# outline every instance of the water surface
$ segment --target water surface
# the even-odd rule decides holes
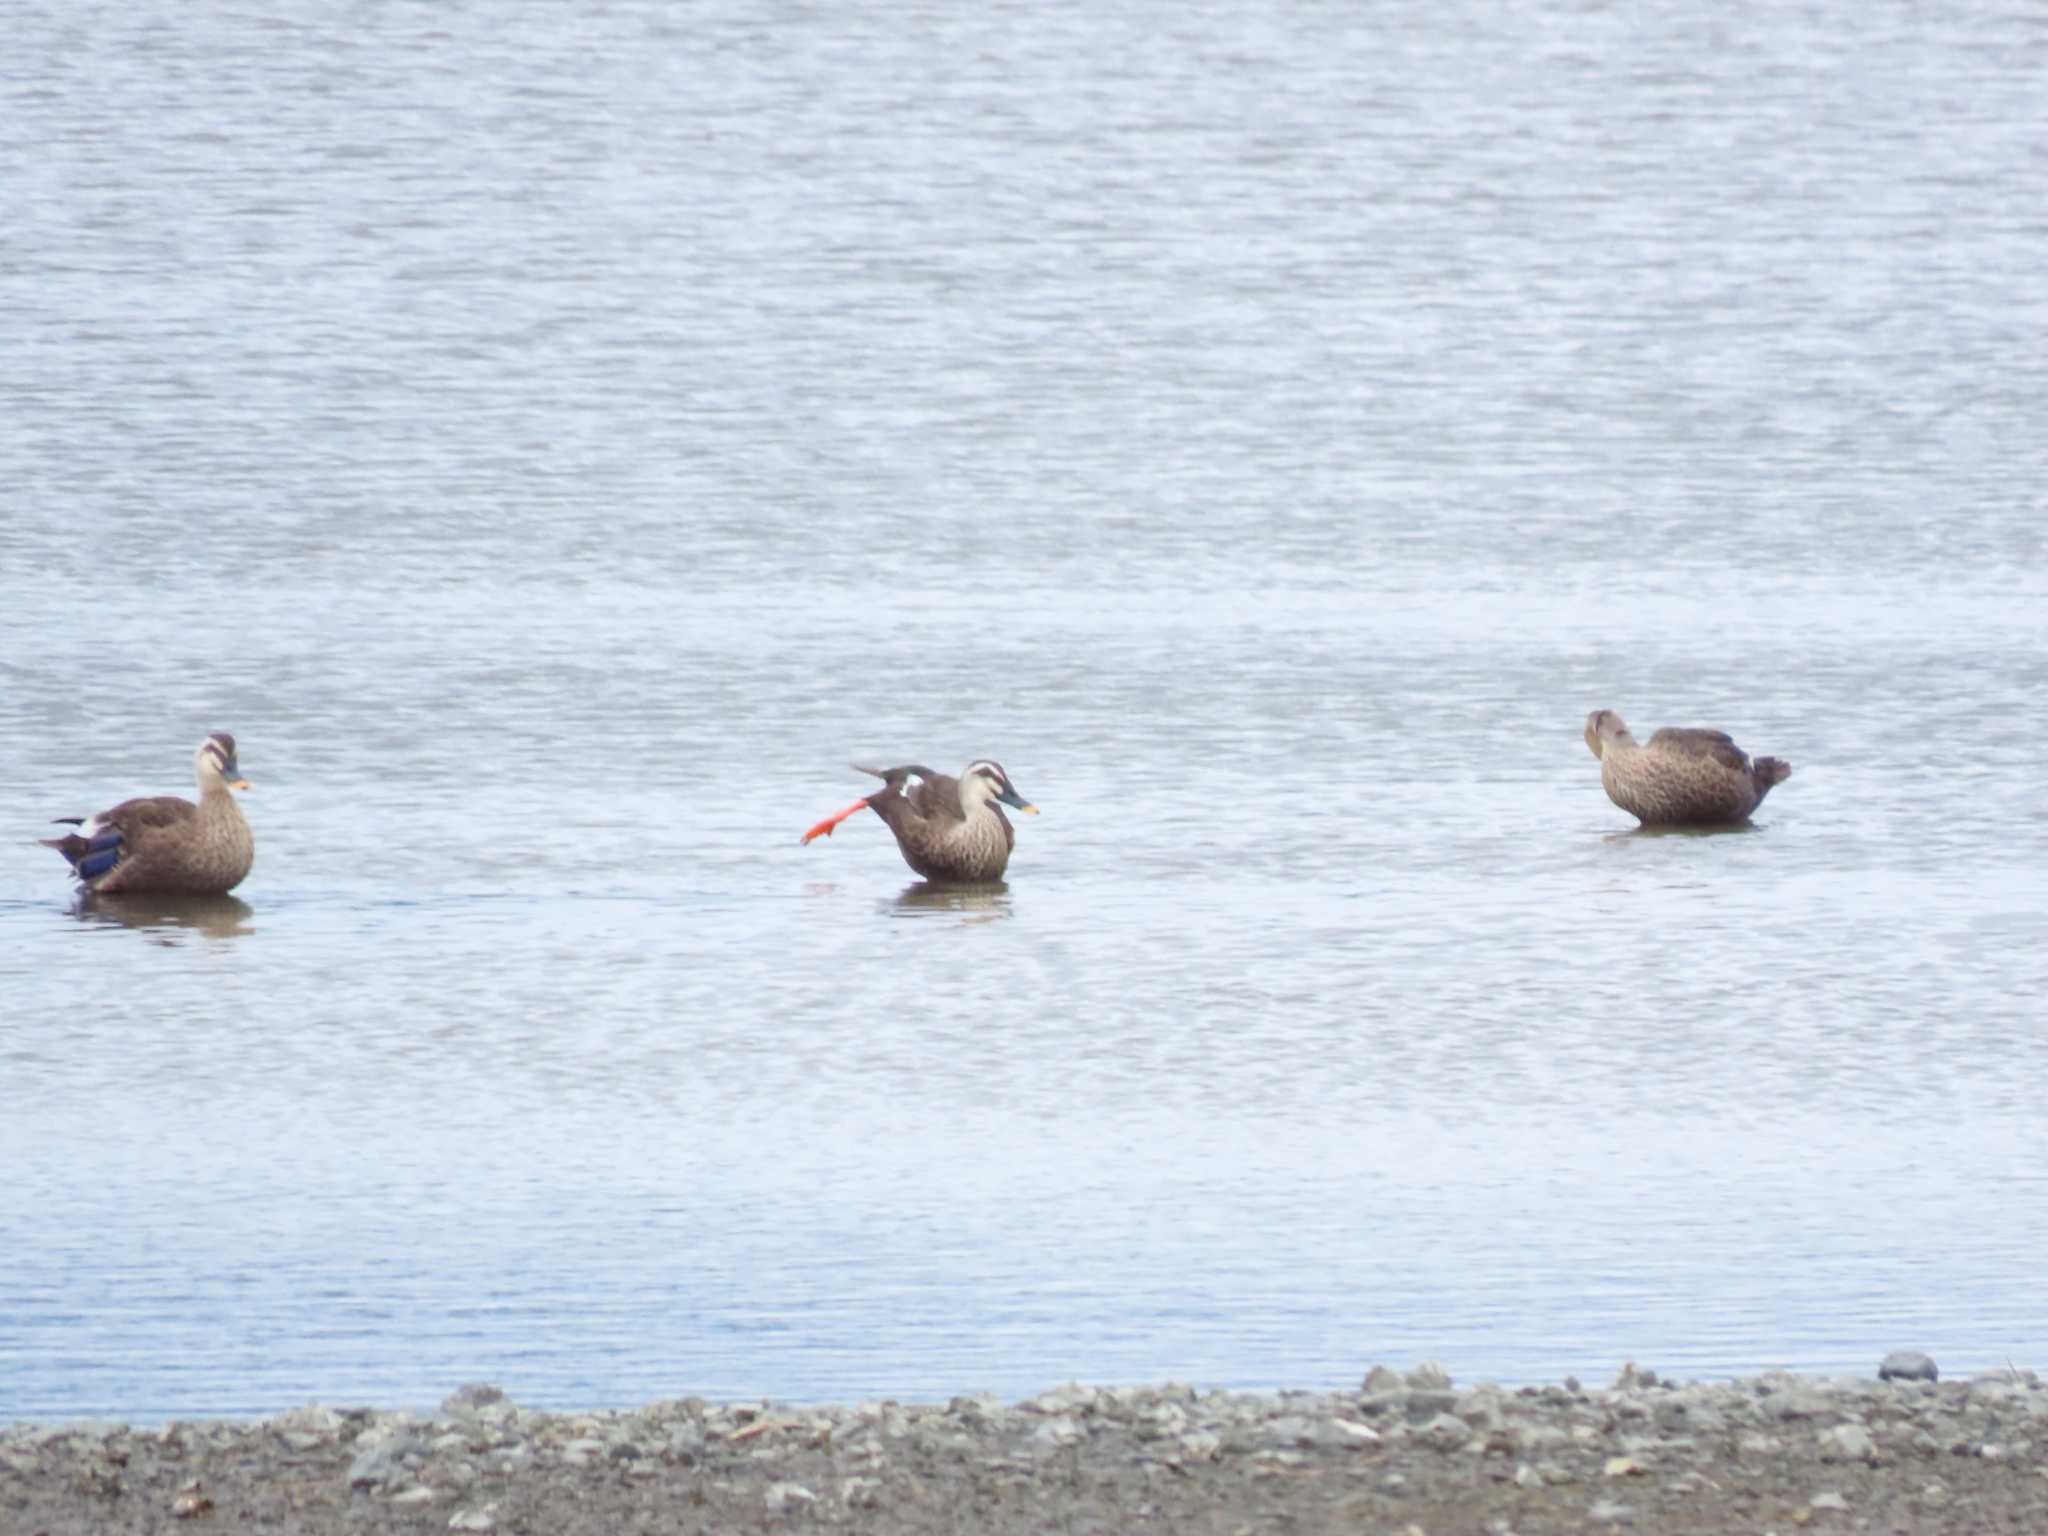
[[[1437,8],[1032,5],[958,16],[614,2],[567,15],[467,0],[422,10],[11,7],[0,80],[1,251],[0,806],[0,1416],[253,1414],[313,1398],[417,1404],[479,1377],[549,1407],[714,1396],[1023,1395],[1062,1378],[1327,1386],[1421,1358],[1512,1381],[1612,1371],[1868,1370],[1889,1347],[1928,1348],[1949,1372],[2028,1358],[2040,1338],[2048,897],[2041,801],[2048,230],[2038,211],[2048,33],[2027,9]],[[236,906],[121,920],[72,912],[45,821],[188,785],[190,752],[214,728],[237,733],[260,853]],[[869,816],[804,849],[796,833],[862,790],[849,760],[963,764],[987,753],[1039,804],[1000,892],[929,894]],[[1643,837],[1603,797],[1579,725],[1601,705],[1637,725],[1712,724],[1796,766],[1747,832]]]

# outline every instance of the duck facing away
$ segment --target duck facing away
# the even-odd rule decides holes
[[[1611,801],[1646,824],[1661,826],[1730,824],[1747,820],[1774,786],[1792,775],[1791,765],[1772,756],[1752,760],[1722,731],[1692,728],[1664,728],[1655,732],[1645,746],[1637,743],[1616,711],[1601,709],[1588,716],[1584,733],[1588,746],[1601,763],[1601,781]]]
[[[999,808],[1004,804],[1029,814],[1039,814],[1014,788],[1002,766],[990,760],[977,760],[956,779],[913,764],[883,769],[855,765],[856,769],[883,779],[885,788],[814,824],[800,839],[805,845],[863,808],[872,809],[892,830],[904,859],[917,874],[934,883],[990,884],[1002,878],[1015,841],[1015,830]]]
[[[59,818],[79,829],[60,838],[41,840],[69,860],[75,875],[88,890],[101,895],[144,893],[201,896],[223,895],[242,881],[253,864],[253,835],[230,791],[250,787],[239,769],[233,735],[216,731],[200,745],[193,763],[200,796],[198,804],[173,796],[134,798],[89,818]]]

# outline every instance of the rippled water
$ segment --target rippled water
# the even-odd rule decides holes
[[[1890,1346],[1927,1347],[1948,1370],[2026,1358],[2040,1340],[2048,935],[2043,519],[2048,233],[2038,209],[2048,28],[2026,8],[1617,9],[1039,5],[941,13],[662,6],[338,8],[301,1],[267,11],[7,5],[0,111],[0,674],[5,683],[0,862],[0,1417],[261,1412],[313,1397],[417,1404],[477,1377],[555,1407],[694,1393],[806,1398],[1031,1391],[1064,1377],[1324,1386],[1425,1356],[1509,1380],[1612,1370],[1866,1369]],[[260,853],[238,902],[195,913],[74,914],[45,821],[188,785],[190,752],[211,728],[238,734]],[[1000,892],[927,893],[870,816],[805,849],[795,834],[863,789],[849,759],[960,764],[986,753],[1037,803]],[[1714,724],[1797,768],[1742,833],[1643,837],[1604,797],[1578,729],[1596,705],[1637,725]]]

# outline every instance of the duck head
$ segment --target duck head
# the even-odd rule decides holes
[[[246,790],[252,786],[242,775],[238,764],[234,737],[226,732],[214,732],[207,737],[195,755],[195,776],[202,790],[209,789],[216,781],[228,788]]]
[[[1589,714],[1584,729],[1584,739],[1595,758],[1602,758],[1606,746],[1634,746],[1634,740],[1622,719],[1616,712],[1608,709],[1601,709]]]
[[[960,778],[960,798],[963,813],[971,816],[992,799],[1028,814],[1038,814],[1037,808],[1025,800],[1015,789],[1002,766],[991,760],[977,760],[966,769]]]

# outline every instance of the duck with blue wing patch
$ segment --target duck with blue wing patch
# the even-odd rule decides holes
[[[42,842],[68,859],[78,880],[91,892],[109,896],[131,893],[220,895],[236,887],[253,864],[254,838],[231,792],[250,787],[239,768],[233,735],[218,731],[210,735],[195,753],[194,770],[200,796],[197,804],[172,796],[134,798],[89,818],[59,818],[80,830]]]
[[[872,809],[892,829],[906,863],[923,878],[941,884],[989,884],[1002,879],[1015,842],[1015,830],[999,808],[1004,804],[1033,815],[1038,810],[1017,792],[1000,764],[978,759],[957,779],[914,764],[881,769],[856,765],[857,770],[883,779],[885,788],[812,825],[800,840],[807,844],[863,808]]]

